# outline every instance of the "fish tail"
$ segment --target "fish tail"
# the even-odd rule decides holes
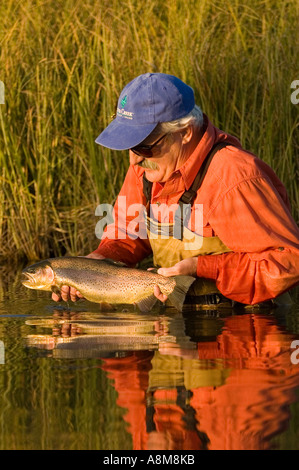
[[[176,285],[173,290],[168,296],[168,298],[170,302],[177,310],[181,312],[182,310],[186,295],[190,287],[195,280],[195,278],[191,276],[179,275],[175,276],[172,277],[175,279]]]

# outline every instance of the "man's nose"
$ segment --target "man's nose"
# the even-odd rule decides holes
[[[136,155],[135,153],[130,150],[129,151],[129,155],[130,163],[131,165],[135,165],[143,161],[144,159],[144,157]]]

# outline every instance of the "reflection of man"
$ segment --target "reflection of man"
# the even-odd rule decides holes
[[[117,150],[129,150],[130,166],[119,196],[126,196],[127,207],[137,203],[145,206],[149,202],[152,208],[162,204],[192,205],[191,216],[186,218],[180,236],[174,235],[175,221],[171,219],[166,223],[160,214],[158,220],[151,220],[149,211],[147,220],[149,239],[133,238],[127,233],[116,239],[112,225],[108,225],[105,238],[90,256],[99,258],[107,257],[124,262],[132,266],[153,252],[155,265],[161,266],[159,272],[167,276],[181,274],[197,276],[194,292],[198,296],[219,293],[232,300],[246,304],[255,304],[278,296],[299,283],[299,230],[291,216],[289,203],[285,189],[272,170],[262,161],[242,148],[237,139],[216,128],[195,104],[193,90],[177,78],[169,75],[148,73],[137,77],[124,88],[119,98],[116,117],[96,140],[100,145]],[[76,290],[63,287],[62,298],[76,300]],[[186,244],[190,239],[190,234],[200,242],[195,250],[186,250]],[[203,226],[198,227],[195,208],[202,204]],[[115,205],[115,219],[123,217],[118,210],[119,199]],[[157,287],[155,294],[162,301],[166,300]],[[125,231],[133,217],[126,217]],[[162,237],[164,229],[171,235],[167,238]],[[158,238],[151,233],[151,227],[155,227],[155,234]],[[58,300],[59,296],[53,295],[53,299]]]
[[[124,358],[115,358],[103,359],[104,364],[103,368],[107,371],[118,393],[118,405],[127,410],[124,418],[129,425],[128,429],[132,436],[134,450],[172,450],[198,450],[206,448],[210,450],[263,450],[271,448],[271,439],[287,429],[290,418],[290,405],[297,401],[296,392],[299,385],[298,367],[290,363],[290,343],[295,337],[277,325],[273,316],[247,314],[226,317],[223,321],[223,331],[218,335],[197,343],[197,350],[186,349],[160,343],[159,350],[154,352],[136,351]],[[218,329],[216,320],[214,328]]]

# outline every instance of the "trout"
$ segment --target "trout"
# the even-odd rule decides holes
[[[157,299],[154,295],[154,286],[158,285],[162,293],[168,296],[169,303],[181,312],[187,291],[196,278],[182,275],[167,277],[163,276],[151,271],[146,271],[127,267],[123,264],[109,259],[97,259],[81,257],[58,257],[41,261],[24,269],[22,273],[25,278],[22,283],[26,288],[57,292],[65,285],[76,288],[88,301],[99,303],[106,302],[110,304],[137,304],[142,312],[150,311]]]

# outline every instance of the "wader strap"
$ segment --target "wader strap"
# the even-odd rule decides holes
[[[201,186],[208,170],[210,164],[216,152],[217,152],[228,145],[232,145],[228,143],[225,142],[214,145],[202,164],[189,190],[185,191],[181,197],[179,201],[180,201],[184,204],[191,204],[196,195],[198,190]]]
[[[174,230],[175,234],[179,233],[179,239],[182,240],[183,236],[184,222],[187,226],[191,213],[191,207],[196,196],[198,191],[202,184],[215,153],[230,144],[225,142],[214,145],[203,162],[189,190],[185,191],[179,200],[179,209],[175,214],[175,225],[180,224],[180,230]]]
[[[148,180],[145,175],[145,172],[143,175],[143,193],[146,199],[147,203],[151,201],[151,197],[152,187],[153,183]]]

